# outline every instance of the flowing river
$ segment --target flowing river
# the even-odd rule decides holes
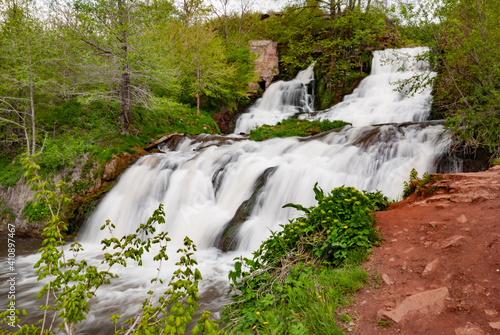
[[[162,266],[162,277],[168,279],[174,270],[175,252],[187,234],[198,247],[195,257],[204,278],[200,284],[202,308],[217,312],[228,299],[225,294],[228,288],[227,273],[232,269],[233,259],[240,255],[249,255],[267,237],[299,212],[282,206],[290,202],[308,206],[315,205],[313,187],[316,182],[326,191],[344,185],[370,191],[379,190],[392,199],[398,199],[413,167],[419,172],[436,172],[438,162],[449,150],[452,138],[439,121],[426,121],[430,112],[432,98],[429,87],[409,97],[395,90],[398,81],[415,76],[434,76],[427,64],[415,59],[425,48],[374,51],[372,71],[352,94],[344,98],[343,102],[327,110],[315,112],[313,104],[314,64],[300,73],[295,80],[272,84],[260,100],[238,120],[234,136],[200,136],[181,138],[176,145],[162,146],[162,152],[142,157],[121,176],[118,182],[102,201],[77,235],[85,250],[80,256],[97,265],[103,257],[99,242],[110,234],[99,229],[108,218],[116,225],[114,237],[135,232],[139,224],[145,222],[160,203],[164,204],[166,223],[158,228],[168,232],[171,240],[167,250],[173,262]],[[115,268],[120,277],[111,285],[101,288],[91,306],[88,320],[79,325],[80,334],[109,334],[112,330],[109,319],[116,312],[128,317],[139,310],[158,265],[145,255],[143,267],[131,263],[126,269]],[[283,138],[254,142],[241,135],[260,124],[274,124],[293,115],[312,120],[344,120],[353,124],[308,138]],[[26,309],[36,317],[41,301],[34,301],[40,287],[32,269],[39,255],[17,256],[17,306]],[[237,233],[231,241],[224,241],[223,234],[229,224],[237,224]],[[460,163],[449,165],[446,172],[459,172]],[[0,292],[6,292],[7,284],[1,281]]]

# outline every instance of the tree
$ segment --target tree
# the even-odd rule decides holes
[[[19,131],[8,131],[8,126],[5,132],[11,135],[4,140],[15,142],[24,137],[28,153],[34,154],[37,146],[36,107],[36,99],[45,88],[47,79],[45,75],[47,61],[50,57],[50,46],[45,45],[46,37],[41,22],[34,18],[35,6],[29,2],[21,0],[2,2],[2,13],[0,45],[1,50],[0,55],[0,124],[15,126]]]
[[[196,103],[197,113],[200,112],[202,96],[220,98],[227,95],[229,85],[228,80],[234,73],[234,68],[226,60],[223,40],[219,39],[209,25],[198,23],[188,26],[181,26],[177,25],[177,34],[173,35],[176,40],[178,60],[181,73],[188,92],[195,97]]]
[[[97,62],[94,60],[89,72],[93,77],[91,81],[95,84],[99,84],[98,95],[118,101],[121,107],[121,121],[123,133],[128,133],[132,118],[132,105],[147,105],[151,96],[147,82],[152,79],[161,82],[163,78],[156,77],[145,64],[138,41],[151,30],[155,20],[164,19],[174,11],[170,2],[166,1],[140,2],[129,0],[120,0],[116,1],[104,0],[93,1],[87,0],[79,0],[73,3],[60,3],[58,9],[63,15],[63,23],[73,34],[77,38],[87,45],[94,55],[100,58]]]
[[[484,147],[490,151],[492,158],[500,156],[500,109],[498,101],[500,101],[500,69],[497,64],[500,57],[500,20],[497,7],[492,1],[482,0],[451,0],[441,1],[429,0],[416,6],[408,4],[402,6],[403,23],[414,39],[424,42],[433,50],[427,55],[439,74],[435,82],[435,91],[434,104],[448,120],[448,126],[454,133],[458,139],[463,141],[467,147],[474,149]],[[425,82],[419,85],[430,84]]]
[[[363,2],[345,1],[308,1],[297,3],[284,9],[280,15],[273,16],[267,21],[268,28],[266,34],[262,37],[277,41],[280,49],[280,71],[283,78],[293,78],[299,70],[316,60],[316,105],[320,108],[326,108],[339,101],[343,95],[350,93],[352,89],[363,77],[369,66],[372,50],[390,45],[384,39],[388,31],[386,25],[384,13],[381,9]]]

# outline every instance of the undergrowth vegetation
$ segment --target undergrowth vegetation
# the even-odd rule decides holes
[[[74,167],[76,162],[83,157],[102,166],[114,156],[126,153],[134,153],[138,147],[142,147],[149,142],[166,134],[176,132],[188,134],[213,133],[220,133],[217,125],[210,116],[202,112],[198,114],[194,108],[163,98],[156,98],[151,105],[151,110],[140,108],[135,109],[135,117],[130,135],[121,134],[120,124],[116,121],[119,117],[119,104],[111,102],[106,104],[98,101],[89,102],[74,100],[64,103],[49,111],[40,115],[40,121],[46,129],[50,129],[38,141],[43,144],[42,154],[38,157],[37,162],[40,166],[42,175],[50,175]],[[14,159],[9,155],[4,155],[0,160],[0,184],[5,188],[12,186],[22,177],[23,170],[18,158]]]
[[[303,211],[305,215],[290,221],[280,232],[274,232],[253,255],[253,258],[239,258],[235,264],[235,270],[230,272],[231,289],[234,293],[232,297],[233,302],[225,307],[222,313],[228,334],[249,334],[256,330],[261,334],[342,334],[335,312],[337,307],[349,304],[352,294],[363,286],[369,276],[357,266],[364,261],[372,246],[380,243],[381,239],[374,227],[375,220],[370,212],[387,208],[388,199],[379,192],[361,192],[352,187],[338,187],[327,194],[315,185],[314,190],[318,205],[307,208],[296,204],[284,205]]]
[[[410,173],[409,182],[404,181],[403,199],[414,193],[418,196],[428,196],[433,194],[437,189],[435,186],[428,186],[427,184],[440,180],[443,178],[441,175],[432,175],[427,172],[424,173],[421,178],[418,177],[418,173],[416,169],[412,169]]]
[[[286,119],[275,125],[264,125],[250,131],[250,139],[256,141],[260,141],[271,138],[280,137],[302,137],[314,135],[326,131],[352,124],[346,122],[337,120],[331,121],[327,120],[321,121],[313,121],[294,119]]]

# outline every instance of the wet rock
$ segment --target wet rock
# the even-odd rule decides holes
[[[164,136],[159,139],[156,140],[147,145],[145,148],[147,150],[151,149],[167,141],[171,138],[175,136],[183,136],[183,134],[177,133],[172,133]]]
[[[424,314],[438,314],[444,311],[446,299],[449,294],[449,290],[445,287],[428,291],[412,295],[407,298],[394,309],[390,311],[381,310],[378,313],[379,318],[392,320],[394,322],[398,323],[405,319],[408,314],[412,312],[418,312]]]
[[[122,173],[139,157],[147,154],[147,152],[140,148],[135,148],[137,152],[133,154],[125,153],[120,156],[112,158],[111,160],[106,163],[104,173],[102,178],[104,181],[108,181],[115,180]]]
[[[270,167],[272,168],[267,168],[257,180],[255,184],[253,193],[250,198],[243,202],[239,207],[233,217],[228,223],[222,234],[215,243],[216,247],[223,251],[230,251],[235,250],[237,243],[236,236],[241,226],[249,217],[256,203],[258,195],[267,182],[268,178],[276,171],[277,167]]]

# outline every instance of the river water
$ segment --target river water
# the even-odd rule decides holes
[[[110,234],[99,229],[108,218],[117,226],[113,234],[117,237],[134,232],[162,202],[165,206],[166,222],[158,230],[167,231],[172,241],[168,247],[172,263],[162,265],[162,277],[168,280],[174,270],[175,252],[187,234],[199,248],[195,256],[204,279],[201,283],[202,308],[217,312],[228,299],[225,293],[228,287],[227,274],[232,269],[233,259],[240,255],[250,255],[270,233],[298,214],[295,209],[281,207],[289,202],[308,206],[315,205],[313,187],[316,182],[325,190],[344,185],[371,191],[380,190],[392,199],[399,198],[412,168],[420,172],[435,172],[438,159],[447,152],[452,138],[439,121],[428,121],[432,99],[430,87],[410,97],[395,90],[397,81],[417,75],[433,76],[426,63],[415,59],[425,48],[374,51],[372,72],[350,96],[346,96],[343,102],[325,111],[315,111],[313,104],[314,64],[301,72],[294,81],[273,83],[254,106],[238,120],[234,135],[224,137],[204,135],[182,138],[175,147],[163,146],[163,152],[143,157],[126,171],[83,226],[77,238],[86,248],[80,256],[97,265],[103,257],[99,242]],[[143,266],[131,264],[126,268],[115,268],[120,277],[111,285],[101,288],[92,303],[88,320],[79,325],[82,334],[107,334],[111,332],[109,318],[116,312],[128,317],[138,311],[158,266],[147,254]],[[274,124],[293,115],[312,120],[345,120],[353,124],[309,138],[285,138],[254,142],[239,133],[246,133],[259,124]],[[18,305],[37,315],[36,307],[42,303],[33,299],[39,287],[32,269],[39,255],[17,256],[17,271],[20,275],[17,283]],[[238,231],[230,251],[220,251],[221,235],[241,205],[250,199],[252,203],[248,214]],[[461,168],[458,163],[447,172],[456,172]],[[7,285],[1,282],[0,291],[5,292]],[[260,183],[264,175],[266,182]]]

